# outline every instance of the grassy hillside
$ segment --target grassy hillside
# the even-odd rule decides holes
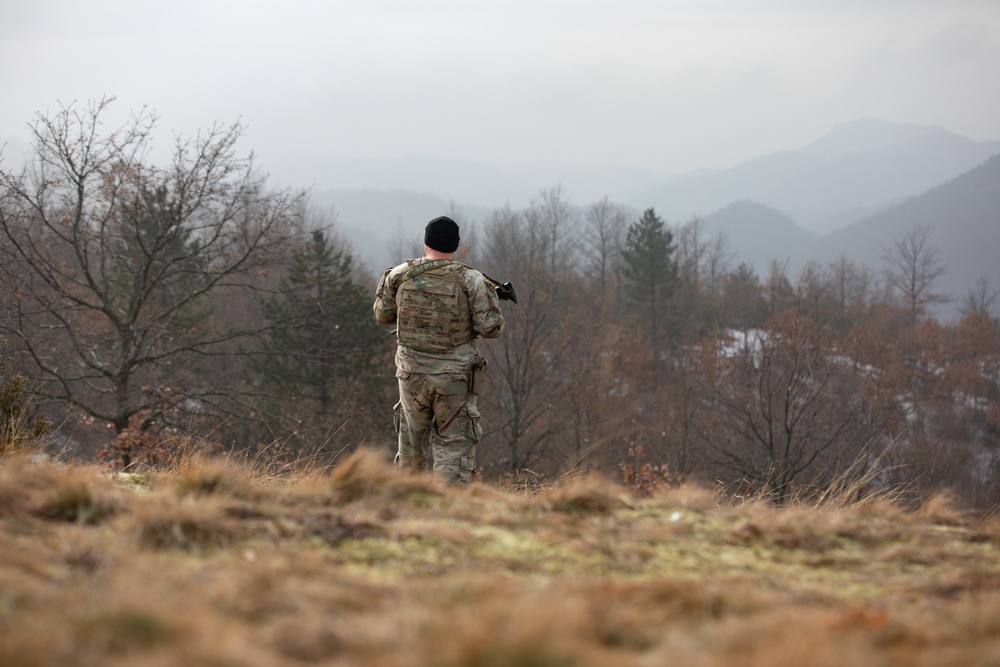
[[[597,478],[581,478],[529,494],[481,486],[459,490],[436,487],[424,478],[401,478],[372,456],[361,454],[328,472],[269,475],[234,464],[196,460],[159,474],[120,476],[94,466],[69,466],[14,457],[0,462],[0,665],[362,665],[739,665],[744,666],[983,665],[1000,663],[1000,525],[997,520],[971,520],[940,497],[908,512],[888,501],[777,509],[760,502],[720,504],[709,490],[685,486],[641,498]]]

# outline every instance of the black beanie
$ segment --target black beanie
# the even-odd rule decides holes
[[[425,232],[424,243],[429,247],[440,252],[448,253],[452,253],[456,251],[460,243],[459,227],[453,220],[446,216],[441,216],[432,220],[426,225]]]

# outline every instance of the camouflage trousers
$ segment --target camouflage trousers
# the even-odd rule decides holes
[[[419,374],[401,372],[398,378],[400,400],[395,407],[395,424],[398,435],[398,450],[396,461],[402,471],[419,471],[428,468],[428,455],[432,461],[434,477],[451,484],[469,484],[476,470],[476,445],[482,435],[475,395],[469,391],[469,376],[464,374]]]

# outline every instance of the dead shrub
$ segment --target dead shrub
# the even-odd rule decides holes
[[[14,374],[9,371],[7,359],[0,359],[0,458],[20,452],[40,449],[40,443],[52,423],[42,414],[34,414],[27,378],[19,374]],[[7,343],[0,337],[0,348]]]

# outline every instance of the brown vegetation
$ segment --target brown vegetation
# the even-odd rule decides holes
[[[1000,522],[963,513],[947,496],[937,496],[913,511],[885,498],[882,502],[773,505],[750,498],[734,504],[697,485],[660,486],[645,498],[598,476],[578,476],[526,493],[479,485],[460,490],[436,486],[426,477],[401,477],[378,456],[361,451],[327,471],[300,469],[277,476],[247,465],[195,456],[148,475],[114,474],[94,465],[69,465],[14,456],[0,460],[0,665],[299,665],[304,664],[451,665],[888,665],[995,664],[1000,656]]]

